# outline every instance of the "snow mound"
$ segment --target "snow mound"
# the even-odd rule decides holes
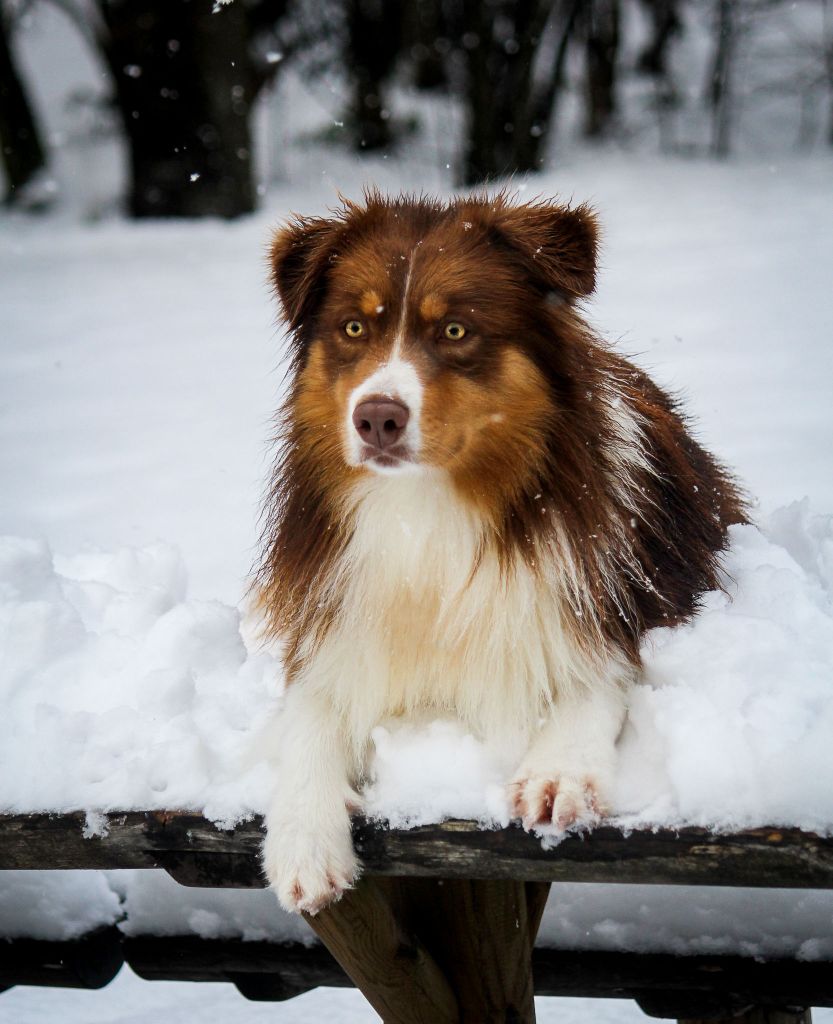
[[[164,545],[55,558],[41,541],[0,539],[0,707],[0,808],[6,811],[189,808],[227,824],[266,808],[272,776],[263,732],[280,698],[280,669],[271,653],[246,649],[237,610],[219,603],[188,600],[184,568],[174,548]],[[725,560],[726,591],[707,594],[697,620],[680,628],[653,630],[644,641],[645,681],[632,692],[629,719],[621,738],[614,815],[624,827],[696,824],[722,829],[768,824],[800,826],[827,833],[833,826],[833,517],[812,515],[806,500],[777,511],[763,527],[734,526]],[[502,785],[514,766],[451,720],[381,724],[374,732],[375,753],[365,794],[368,814],[404,827],[459,816],[506,824]]]
[[[802,960],[830,960],[833,956],[831,925],[833,921],[833,893],[827,891],[638,885],[604,885],[561,883],[553,884],[536,943],[550,948],[719,956],[731,954],[762,959],[795,958]]]
[[[303,919],[282,910],[270,890],[207,889],[181,886],[162,871],[151,870],[107,871],[110,885],[121,897],[125,919],[119,928],[128,936],[151,935],[195,935],[205,939],[239,939],[246,941],[300,942],[309,945],[316,941],[314,934]]]
[[[833,646],[833,516],[811,516],[807,501],[779,510],[761,531],[752,526],[733,526],[725,564],[727,593],[709,593],[696,620],[680,628],[652,630],[644,643],[645,684],[634,689],[627,727],[621,741],[617,810],[630,815],[628,824],[695,824],[733,828],[772,823],[828,832],[833,826]]]
[[[22,937],[51,941],[61,941],[75,939],[101,926],[112,925],[122,917],[121,901],[109,885],[103,873],[96,871],[17,871],[5,870],[0,877],[0,937],[8,939]]]
[[[735,526],[724,560],[726,591],[705,594],[699,616],[687,626],[650,631],[643,645],[645,680],[632,691],[628,720],[619,743],[619,762],[613,804],[614,819],[625,828],[694,824],[725,830],[771,824],[798,826],[821,832],[833,831],[833,531],[833,516],[813,516],[806,500],[778,510],[763,527]],[[499,826],[507,821],[498,786],[515,766],[503,764],[500,751],[490,751],[455,722],[386,724],[375,731],[376,752],[366,796],[367,813],[401,826],[429,823],[447,817],[470,817]]]
[[[176,550],[163,544],[111,553],[91,552],[68,558],[53,557],[43,542],[0,537],[0,698],[0,807],[7,812],[164,808],[199,808],[215,820],[232,821],[262,807],[269,787],[268,767],[250,757],[251,740],[269,713],[278,693],[279,666],[269,654],[248,652],[241,637],[238,610],[218,603],[186,600],[186,575]]]
[[[0,537],[0,707],[0,809],[9,812],[86,809],[91,834],[105,809],[193,808],[226,825],[265,808],[273,779],[263,738],[281,692],[279,665],[270,653],[246,648],[237,610],[219,603],[188,600],[185,571],[176,550],[166,545],[55,558],[42,542]],[[645,682],[633,690],[629,718],[620,742],[615,818],[623,827],[699,824],[718,829],[769,824],[794,825],[830,833],[833,822],[833,517],[813,516],[806,500],[777,511],[762,528],[734,527],[725,561],[726,592],[706,595],[699,618],[682,628],[654,630],[644,642]],[[832,954],[828,936],[833,902],[830,894],[563,884],[554,887],[538,941],[555,947],[826,958]],[[313,941],[306,924],[278,911],[271,893],[182,889],[161,872],[4,872],[0,896],[0,936],[67,939],[116,920],[127,934],[179,934],[277,941]],[[379,725],[365,797],[367,813],[401,828],[459,816],[498,826],[508,821],[502,786],[514,765],[449,719]]]

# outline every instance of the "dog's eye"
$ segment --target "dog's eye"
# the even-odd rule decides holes
[[[444,327],[444,335],[446,339],[453,341],[460,341],[466,334],[466,330],[461,323],[451,322]]]
[[[344,331],[348,337],[355,339],[363,336],[365,332],[364,324],[357,320],[349,320],[344,325]]]

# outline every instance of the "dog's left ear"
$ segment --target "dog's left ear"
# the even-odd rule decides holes
[[[501,205],[496,208],[493,226],[505,242],[522,257],[525,267],[548,287],[571,297],[579,298],[590,294],[595,286],[598,240],[598,221],[592,208],[585,204],[573,208],[552,203],[533,203],[517,206]]]
[[[322,292],[327,270],[336,255],[336,248],[342,226],[338,221],[322,218],[305,218],[297,217],[275,233],[270,252],[270,261],[273,282],[281,302],[286,320],[294,331],[313,313]]]

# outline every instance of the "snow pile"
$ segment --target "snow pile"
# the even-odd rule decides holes
[[[0,873],[0,936],[7,938],[25,937],[51,941],[60,941],[73,939],[102,926],[111,925],[122,917],[121,900],[110,886],[103,873],[95,871],[7,871]]]
[[[0,808],[7,811],[190,808],[229,823],[266,808],[272,777],[263,738],[279,694],[280,669],[271,654],[246,650],[237,611],[221,604],[186,599],[184,570],[176,553],[165,545],[53,559],[44,543],[6,538],[0,542],[0,707]],[[688,626],[653,631],[644,642],[645,682],[633,690],[629,718],[622,736],[613,813],[623,827],[697,824],[724,829],[767,824],[794,825],[829,833],[833,823],[833,517],[812,516],[805,501],[778,511],[763,532],[752,526],[735,526],[726,560],[727,593],[706,594],[700,615]],[[386,723],[374,731],[375,754],[366,793],[366,813],[402,826],[462,816],[502,825],[508,820],[502,785],[515,766],[450,720]]]
[[[695,824],[727,830],[766,824],[795,825],[823,832],[833,831],[833,582],[833,516],[812,516],[805,500],[778,511],[762,531],[753,526],[734,526],[725,560],[726,591],[706,594],[699,617],[681,628],[652,630],[644,642],[645,680],[632,691],[628,721],[621,737],[613,815],[623,827]],[[366,795],[368,812],[402,827],[453,816],[470,817],[501,825],[507,821],[499,786],[512,769],[455,723],[437,722],[421,725],[388,723],[375,731],[374,775]]]
[[[451,818],[477,819],[492,823],[508,823],[503,787],[513,767],[502,761],[498,751],[490,750],[453,720],[439,719],[422,722],[389,722],[374,729],[372,737],[374,750],[371,768],[371,783],[366,788],[364,810],[367,816],[387,820],[393,827],[404,827]]]
[[[264,809],[273,780],[262,739],[279,694],[280,669],[271,654],[246,650],[237,611],[219,603],[187,600],[185,571],[176,551],[167,545],[54,558],[44,543],[3,537],[0,543],[0,788],[0,809],[8,811],[88,809],[93,826],[96,811],[119,808],[195,808],[226,824]],[[614,816],[622,827],[697,824],[726,829],[764,824],[794,825],[833,832],[833,600],[833,517],[812,516],[806,500],[778,511],[763,528],[735,527],[726,560],[727,593],[708,594],[700,616],[689,626],[650,633],[645,644],[646,679],[634,692],[621,743]],[[557,948],[616,949],[823,959],[833,958],[833,894],[563,884],[554,886],[538,941]],[[192,934],[207,938],[311,942],[306,924],[279,911],[271,892],[183,889],[161,872],[3,872],[0,888],[0,935],[66,939],[116,920],[127,934]],[[365,812],[401,827],[456,816],[506,824],[502,784],[514,766],[451,720],[383,724],[376,729]]]
[[[126,935],[196,935],[205,939],[234,938],[246,941],[296,941],[309,945],[315,941],[314,934],[301,917],[288,914],[280,908],[272,892],[264,889],[248,890],[233,889],[223,890],[187,887],[181,886],[162,871],[150,870],[106,872],[110,885],[121,897],[126,918],[120,927]]]
[[[538,935],[537,945],[565,949],[667,953],[679,955],[738,955],[765,959],[796,958],[803,960],[833,960],[833,893],[826,891],[769,890],[736,888],[630,885],[598,885],[561,883],[553,885]]]
[[[185,572],[176,552],[165,544],[107,554],[94,552],[54,560],[45,543],[0,537],[0,708],[0,808],[6,811],[198,807],[215,820],[232,820],[262,806],[269,786],[268,768],[251,757],[252,738],[268,716],[276,694],[277,664],[268,654],[247,652],[240,634],[238,611],[216,602],[187,601]]]
[[[726,562],[728,594],[707,594],[701,614],[688,626],[650,632],[644,644],[646,684],[634,690],[627,729],[622,737],[617,810],[632,815],[628,823],[671,824],[683,822],[732,828],[768,823],[794,825],[824,832],[833,830],[833,572],[833,516],[811,516],[807,501],[779,510],[762,533],[752,526],[733,527]]]

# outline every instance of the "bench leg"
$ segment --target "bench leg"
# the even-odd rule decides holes
[[[535,1024],[531,963],[531,952],[549,887],[546,883],[395,878],[365,878],[336,904],[307,920],[386,1024]]]
[[[304,915],[308,923],[386,1024],[456,1024],[460,1020],[456,999],[447,979],[418,937],[397,918],[385,893],[372,878],[362,878],[353,890],[347,891],[341,899],[314,916]]]

